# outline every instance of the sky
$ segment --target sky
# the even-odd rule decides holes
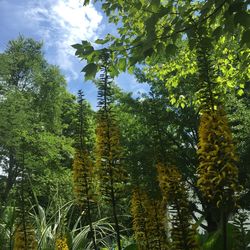
[[[107,19],[98,6],[91,4],[87,6],[83,6],[83,0],[0,0],[0,53],[5,50],[9,40],[15,39],[20,35],[33,38],[38,41],[43,41],[44,45],[43,49],[45,57],[50,64],[58,65],[68,84],[68,90],[72,93],[76,94],[79,89],[83,89],[86,98],[91,104],[94,109],[96,106],[96,100],[97,92],[93,83],[84,81],[84,77],[80,70],[85,66],[85,61],[81,61],[75,55],[75,50],[70,46],[79,43],[83,40],[94,41],[98,38],[103,38],[105,34],[115,32],[115,27],[107,22]],[[124,73],[114,80],[123,89],[129,92],[133,92],[133,96],[137,96],[138,92],[143,93],[148,90],[148,85],[137,83],[135,77],[126,73]]]

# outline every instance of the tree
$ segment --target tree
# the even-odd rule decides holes
[[[42,202],[49,202],[44,199],[47,195],[54,196],[55,189],[59,187],[57,179],[51,187],[51,193],[47,190],[47,186],[46,182],[50,182],[49,177],[52,177],[52,171],[64,172],[65,176],[69,176],[69,172],[64,171],[61,165],[66,160],[70,159],[72,152],[72,140],[66,137],[62,134],[64,126],[62,116],[64,97],[67,94],[65,81],[58,68],[47,63],[42,54],[42,44],[31,39],[27,39],[23,37],[19,37],[18,39],[10,42],[5,52],[1,54],[2,61],[0,66],[1,90],[0,111],[1,115],[0,130],[1,138],[0,142],[1,154],[1,164],[4,174],[1,178],[1,205],[6,205],[8,198],[16,184],[20,174],[22,153],[25,155],[25,167],[32,181],[33,189]],[[38,183],[42,176],[47,175],[48,179],[44,178],[43,182]],[[66,181],[62,177],[61,182]]]

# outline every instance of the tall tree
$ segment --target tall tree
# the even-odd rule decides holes
[[[1,178],[1,183],[2,187],[1,191],[2,205],[6,204],[11,191],[15,185],[21,169],[21,161],[20,156],[22,141],[25,141],[25,156],[26,162],[25,166],[32,180],[33,187],[43,202],[49,202],[42,198],[47,197],[48,193],[41,193],[45,191],[45,181],[49,182],[49,177],[38,184],[41,180],[41,176],[51,175],[52,169],[66,173],[61,166],[64,159],[68,160],[71,156],[72,151],[71,144],[73,142],[62,134],[64,125],[62,119],[62,115],[64,96],[68,96],[66,89],[66,83],[58,68],[48,64],[44,58],[42,51],[42,44],[31,39],[27,39],[21,36],[17,40],[10,41],[5,52],[1,54],[0,76],[1,80],[0,84],[1,88],[0,113],[2,118],[0,122],[0,130],[1,138],[0,142],[1,154],[1,164],[4,174]],[[58,185],[54,183],[53,192],[53,193]],[[55,196],[51,192],[50,196]]]

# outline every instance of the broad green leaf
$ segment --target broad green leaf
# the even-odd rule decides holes
[[[234,12],[238,12],[242,10],[242,7],[244,4],[245,3],[236,1],[232,3],[229,7],[229,11],[232,15]]]
[[[146,50],[143,52],[143,54],[145,57],[146,59],[147,56],[151,56],[154,52],[153,48],[150,48]]]
[[[162,43],[157,43],[156,48],[156,53],[158,53],[162,55],[163,53],[165,56],[165,48],[166,48],[164,44]]]
[[[82,44],[74,44],[70,46],[74,47],[73,48],[77,49],[77,50],[82,48]]]
[[[86,65],[82,70],[82,72],[85,72],[85,76],[86,80],[89,80],[94,78],[97,72],[97,65],[94,63],[90,63]]]
[[[125,71],[126,69],[126,59],[124,58],[120,58],[118,61],[117,65],[118,67],[121,71]]]
[[[111,78],[112,77],[118,76],[119,72],[117,68],[113,65],[112,64],[109,68]]]

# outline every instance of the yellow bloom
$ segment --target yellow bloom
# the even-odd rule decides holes
[[[199,131],[199,135],[198,154],[200,163],[197,170],[198,176],[198,180],[197,184],[206,199],[219,207],[225,205],[229,201],[235,201],[234,193],[238,191],[238,170],[236,165],[237,159],[234,146],[232,140],[232,136],[227,121],[225,113],[220,109],[215,111],[209,110],[203,113],[201,116]]]
[[[131,211],[133,218],[133,228],[136,240],[139,250],[146,250],[150,249],[155,250],[166,250],[168,245],[167,244],[167,239],[165,231],[165,207],[162,202],[163,201],[158,200],[150,199],[146,193],[139,190],[140,189],[135,189],[133,192],[131,204]]]
[[[37,248],[37,241],[36,239],[34,230],[31,225],[26,225],[25,227],[25,231],[23,225],[21,225],[17,227],[14,236],[14,250],[36,250]]]
[[[188,194],[187,189],[182,179],[182,176],[178,169],[174,166],[165,166],[160,163],[157,166],[159,184],[164,198],[164,202],[168,204],[170,208],[170,213],[172,218],[171,222],[172,226],[171,231],[171,238],[172,240],[171,245],[171,249],[176,250],[195,250],[199,249],[198,244],[195,237],[196,233],[191,222],[191,212],[189,211]]]
[[[69,250],[67,242],[67,239],[64,237],[59,237],[61,238],[57,238],[56,241],[56,250]]]
[[[73,174],[74,190],[75,196],[79,205],[84,205],[88,197],[89,200],[93,199],[92,190],[92,177],[93,165],[90,158],[87,153],[88,152],[81,152],[77,151],[75,155],[74,161],[73,164]]]

